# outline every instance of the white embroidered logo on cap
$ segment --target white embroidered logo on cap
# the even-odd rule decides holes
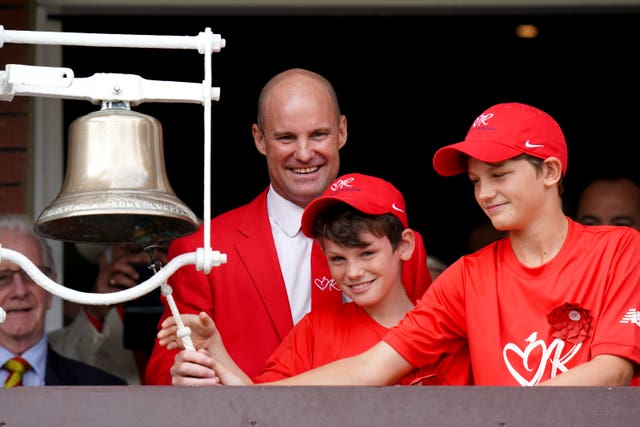
[[[353,182],[355,178],[351,177],[344,180],[338,180],[331,184],[331,190],[335,192],[346,187],[348,188],[351,187],[351,183]]]
[[[534,144],[530,143],[530,140],[527,140],[525,143],[525,147],[530,148],[540,148],[545,146],[542,144]]]
[[[405,213],[403,212],[405,211],[400,208],[394,203],[392,203],[392,209],[393,209],[400,212]]]
[[[494,116],[493,112],[488,114],[482,114],[477,117],[474,122],[472,126],[473,127],[479,127],[480,125],[484,126],[488,126],[488,125],[487,121],[493,117]]]

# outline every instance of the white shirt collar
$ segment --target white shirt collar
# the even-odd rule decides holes
[[[281,229],[290,237],[296,236],[301,226],[301,218],[304,209],[285,199],[277,193],[271,185],[267,194],[267,205],[269,216],[272,220],[276,222]]]

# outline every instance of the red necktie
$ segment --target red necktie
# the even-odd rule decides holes
[[[4,388],[6,388],[18,386],[22,386],[22,381],[23,373],[28,370],[30,366],[28,362],[21,357],[18,356],[8,360],[2,367],[9,371],[9,375],[5,381]]]

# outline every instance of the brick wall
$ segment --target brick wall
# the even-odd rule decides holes
[[[30,97],[16,96],[11,102],[5,101],[0,101],[0,213],[29,213],[29,201],[27,195],[29,193],[30,137],[29,131]],[[31,15],[30,0],[0,0],[0,24],[7,30],[31,30]],[[30,45],[24,44],[6,43],[0,50],[0,70],[4,71],[7,63],[28,64],[30,59]]]

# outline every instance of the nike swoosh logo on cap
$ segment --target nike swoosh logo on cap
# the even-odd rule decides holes
[[[529,139],[525,143],[525,147],[530,148],[537,148],[544,147],[544,145],[542,144],[531,144]]]
[[[397,211],[405,213],[403,212],[405,211],[401,209],[394,204],[396,203],[392,203],[392,209],[393,209]]]

